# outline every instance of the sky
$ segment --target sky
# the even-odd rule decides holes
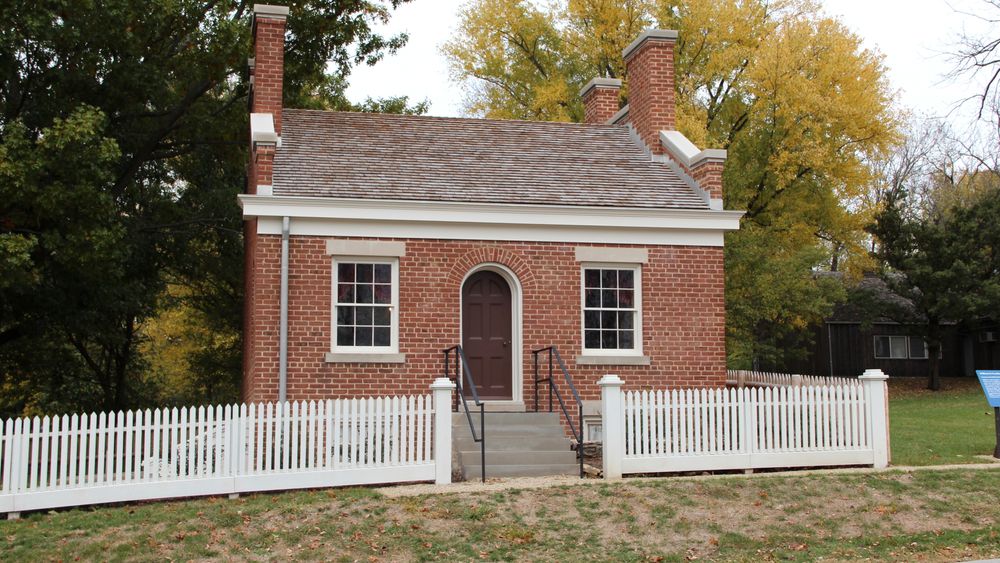
[[[967,81],[956,82],[945,78],[954,65],[948,56],[962,32],[976,33],[985,31],[983,24],[963,11],[972,11],[982,0],[821,0],[825,13],[838,18],[863,39],[865,48],[875,49],[884,55],[890,82],[898,94],[901,105],[920,114],[946,118],[955,123],[968,123],[974,116],[975,104],[969,103],[957,108],[958,102],[974,92],[974,85]],[[386,58],[373,67],[359,67],[352,72],[348,97],[359,102],[367,97],[409,96],[413,102],[427,99],[430,103],[429,114],[439,116],[462,116],[463,86],[452,81],[440,47],[454,32],[457,26],[457,11],[468,0],[414,0],[395,11],[389,24],[380,28],[383,33],[408,32],[410,37],[408,44],[395,55]]]

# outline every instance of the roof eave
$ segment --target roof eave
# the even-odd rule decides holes
[[[393,221],[440,223],[524,224],[529,225],[578,226],[725,231],[737,231],[744,211],[706,209],[614,207],[462,202],[442,202],[438,201],[261,195],[242,194],[238,197],[245,217],[295,217],[315,219]]]

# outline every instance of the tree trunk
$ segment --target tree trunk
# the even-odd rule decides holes
[[[934,342],[928,341],[928,356],[930,371],[927,389],[934,391],[941,391],[940,368],[939,354],[941,346],[939,342]]]

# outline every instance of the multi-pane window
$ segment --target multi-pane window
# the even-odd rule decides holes
[[[639,269],[635,267],[624,268],[608,267],[584,267],[583,272],[583,309],[584,351],[589,352],[599,352],[614,351],[633,353],[640,349],[639,314]]]
[[[903,359],[907,358],[907,336],[875,336],[875,358],[880,359]]]
[[[926,343],[922,338],[910,336],[887,336],[879,335],[874,337],[874,343],[875,347],[874,354],[876,359],[928,359],[928,351]]]
[[[334,289],[335,347],[341,348],[389,350],[396,347],[394,333],[396,292],[395,262],[361,262],[335,261],[334,268],[335,272]]]

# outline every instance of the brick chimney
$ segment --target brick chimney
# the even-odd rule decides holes
[[[280,141],[282,119],[283,69],[285,24],[289,11],[289,7],[255,4],[252,28],[254,56],[249,62],[251,83],[250,97],[251,155],[247,191],[251,194],[261,193],[267,195],[272,183],[272,176],[274,153]]]
[[[251,113],[268,113],[273,115],[275,133],[280,136],[281,132],[281,110],[282,106],[284,42],[286,18],[289,12],[289,7],[254,4],[253,31],[254,57],[253,72],[253,84],[251,96]]]
[[[598,124],[607,123],[619,110],[620,91],[622,83],[620,79],[608,78],[594,78],[580,90],[580,95],[585,107],[585,123]]]
[[[654,154],[664,154],[664,148],[660,145],[659,132],[665,130],[674,130],[676,125],[674,62],[674,49],[678,33],[672,30],[647,30],[622,51],[629,81],[629,120],[641,138]]]
[[[629,83],[628,116],[626,122],[632,126],[640,139],[655,157],[665,157],[677,165],[704,193],[711,209],[723,209],[722,177],[727,154],[725,150],[713,149],[700,150],[676,129],[676,103],[674,50],[678,34],[671,30],[649,30],[644,32],[623,51]]]

